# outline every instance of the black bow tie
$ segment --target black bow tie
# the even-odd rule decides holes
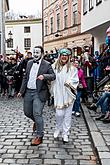
[[[39,64],[39,61],[35,60],[33,60],[33,62]]]

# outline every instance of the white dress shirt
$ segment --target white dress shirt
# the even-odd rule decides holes
[[[36,81],[38,72],[41,62],[41,60],[39,60],[39,64],[35,63],[33,63],[33,64],[30,71],[29,78],[27,85],[27,88],[32,89],[36,89]]]

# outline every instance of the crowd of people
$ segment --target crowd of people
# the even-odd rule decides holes
[[[43,107],[44,108],[46,101],[48,101],[48,106],[54,105],[56,112],[56,123],[55,130],[53,135],[55,139],[62,133],[63,142],[66,143],[69,141],[69,134],[70,132],[72,115],[75,115],[75,117],[81,117],[81,101],[88,104],[88,97],[91,97],[98,81],[103,77],[102,72],[108,74],[105,69],[109,63],[109,51],[107,50],[107,54],[104,58],[106,59],[107,65],[101,65],[102,58],[96,50],[95,55],[91,55],[89,47],[84,47],[83,51],[82,51],[80,56],[74,56],[71,48],[62,48],[58,50],[52,51],[49,54],[46,50],[45,53],[42,46],[37,46],[33,48],[33,52],[28,51],[26,57],[22,56],[17,56],[17,58],[9,57],[7,56],[3,61],[0,55],[0,88],[1,96],[6,96],[9,98],[16,97],[23,97],[24,102],[23,104],[24,114],[33,121],[33,131],[37,133],[34,139],[32,139],[31,145],[38,145],[42,142],[44,134]],[[89,106],[88,105],[88,109],[97,111],[96,110],[99,105],[101,108],[101,115],[96,118],[96,120],[103,120],[104,123],[110,123],[110,109],[109,111],[110,90],[104,88],[102,95],[98,98],[97,102]]]

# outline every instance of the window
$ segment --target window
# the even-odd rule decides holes
[[[58,13],[57,16],[57,32],[60,28],[60,13]]]
[[[24,44],[25,50],[26,50],[30,49],[31,45],[31,38],[24,38]]]
[[[44,0],[44,10],[47,6],[48,8],[48,0]]]
[[[50,28],[52,34],[53,32],[53,17],[51,17],[50,20]]]
[[[102,1],[103,0],[96,0],[96,5],[99,5]]]
[[[30,27],[24,27],[24,33],[30,33]]]
[[[86,14],[87,12],[88,0],[83,0],[83,14]]]
[[[46,19],[45,24],[45,35],[49,34],[48,33],[48,23]]]
[[[77,10],[78,4],[77,3],[73,5],[73,25],[76,25],[78,21],[78,14]]]
[[[67,28],[68,24],[68,10],[66,8],[64,11],[64,28]]]
[[[51,4],[56,0],[50,0],[50,4]]]
[[[93,0],[89,0],[89,10],[93,9]]]
[[[68,2],[68,0],[62,0],[62,2],[63,6],[67,4]]]
[[[13,39],[9,39],[9,41],[7,41],[7,48],[13,48]]]

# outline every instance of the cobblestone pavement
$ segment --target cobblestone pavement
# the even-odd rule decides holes
[[[32,121],[28,119],[28,118],[24,116],[22,108],[22,99],[16,99],[18,98],[8,100],[0,98],[0,165],[45,165],[54,165],[99,165],[93,145],[92,145],[88,130],[87,130],[85,122],[82,116],[79,118],[72,117],[72,124],[71,133],[69,137],[69,143],[67,144],[63,144],[61,136],[60,136],[58,141],[53,139],[53,134],[55,126],[55,110],[51,107],[45,106],[44,113],[45,128],[45,132],[44,139],[42,144],[38,146],[31,146],[31,141],[34,136],[35,136],[32,132]]]
[[[84,114],[89,130],[92,140],[94,144],[94,146],[96,149],[97,154],[99,158],[100,162],[101,165],[110,165],[110,122],[109,124],[105,124],[101,121],[99,121],[95,120],[95,117],[99,116],[100,112],[101,112],[99,108],[98,108],[97,112],[95,112],[91,110],[90,110],[84,105],[83,104]]]

